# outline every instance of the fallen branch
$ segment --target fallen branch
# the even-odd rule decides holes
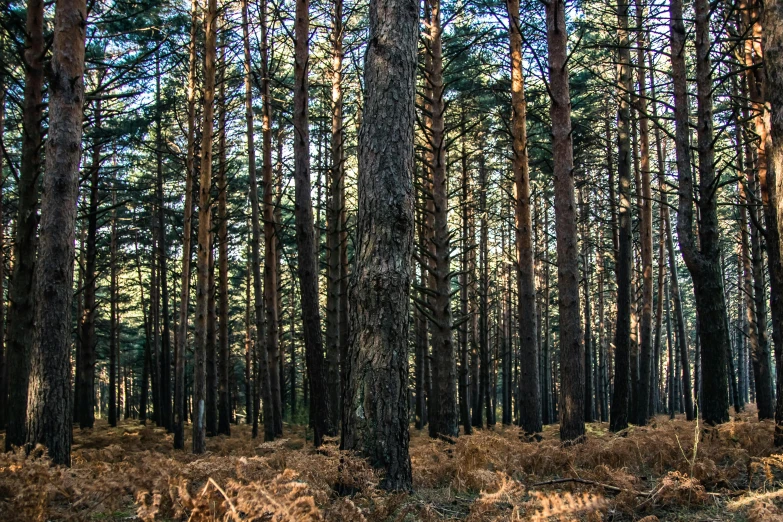
[[[531,488],[568,483],[576,483],[601,487],[609,491],[617,493],[622,493],[624,492],[633,494],[637,496],[648,496],[652,494],[652,492],[645,492],[632,490],[594,481],[578,478],[561,478],[535,483],[529,486]]]

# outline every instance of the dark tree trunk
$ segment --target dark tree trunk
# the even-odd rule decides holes
[[[365,99],[363,120],[359,138],[359,199],[356,264],[351,287],[351,344],[349,364],[349,385],[344,396],[342,448],[362,450],[372,464],[387,470],[381,485],[387,489],[408,490],[413,486],[409,453],[407,385],[408,371],[408,313],[414,231],[414,192],[413,185],[416,57],[419,21],[417,3],[410,0],[370,0],[370,38],[365,63]]]
[[[713,425],[728,421],[727,358],[729,339],[726,321],[726,308],[720,263],[720,233],[718,225],[715,177],[712,99],[712,67],[710,57],[709,6],[706,0],[695,0],[697,103],[697,128],[699,167],[699,248],[695,245],[694,230],[693,193],[694,183],[690,165],[689,146],[688,106],[684,52],[685,35],[681,0],[671,0],[671,54],[675,118],[675,139],[679,184],[679,208],[677,226],[680,248],[693,280],[696,305],[700,322],[699,334],[702,346],[703,392],[706,399],[701,406],[705,423]],[[683,373],[688,372],[688,366],[683,366]],[[692,394],[686,390],[686,398]]]
[[[318,272],[311,190],[309,144],[308,74],[309,62],[309,0],[296,0],[295,47],[295,78],[293,119],[295,131],[294,141],[295,221],[298,262],[297,269],[300,289],[307,375],[310,389],[310,421],[314,430],[314,443],[316,447],[322,444],[324,435],[335,433],[335,427],[331,425],[330,405],[326,385],[318,287]],[[277,362],[270,360],[270,369]]]
[[[632,238],[631,207],[631,189],[630,96],[632,84],[630,66],[630,42],[628,30],[628,12],[629,8],[627,0],[618,0],[619,72],[618,88],[620,101],[619,100],[617,131],[618,149],[619,212],[618,219],[618,249],[616,253],[617,300],[616,307],[614,392],[611,408],[610,427],[613,432],[625,429],[631,419],[631,342],[632,332],[631,309],[633,305],[631,297],[633,251]]]
[[[218,121],[219,130],[218,151],[218,174],[216,182],[218,194],[218,287],[217,291],[218,301],[218,345],[217,349],[218,387],[218,416],[217,434],[230,435],[231,410],[229,388],[230,351],[229,332],[229,297],[228,268],[228,182],[226,172],[226,98],[225,85],[226,51],[225,38],[221,37],[220,56]]]
[[[71,461],[72,426],[70,377],[71,313],[75,232],[81,149],[84,92],[85,24],[87,12],[84,0],[60,0],[56,5],[49,91],[49,125],[46,156],[46,173],[42,191],[39,260],[36,270],[36,310],[30,363],[30,383],[27,412],[27,444],[44,444],[53,463],[69,466]]]
[[[43,117],[43,87],[45,42],[43,32],[44,0],[29,0],[27,4],[24,49],[25,77],[22,114],[23,122],[22,155],[17,186],[18,199],[17,204],[16,229],[13,247],[13,266],[9,287],[8,329],[6,347],[6,358],[8,382],[8,405],[5,450],[9,451],[15,446],[22,446],[26,439],[25,428],[27,420],[28,379],[35,312],[34,299],[34,276],[36,272],[36,261],[38,218],[37,214],[42,138],[41,122]]]

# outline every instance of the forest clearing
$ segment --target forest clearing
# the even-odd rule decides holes
[[[771,421],[756,421],[751,411],[709,433],[694,449],[695,422],[658,416],[647,426],[612,435],[604,422],[587,425],[588,440],[583,445],[561,446],[556,425],[545,428],[542,442],[520,442],[518,427],[500,427],[450,441],[429,438],[423,431],[410,430],[414,493],[379,490],[379,475],[365,460],[337,449],[337,439],[327,439],[322,447],[314,449],[302,426],[286,426],[287,438],[265,443],[251,438],[251,427],[238,425],[230,437],[212,438],[203,457],[172,450],[171,435],[159,428],[124,421],[114,428],[101,421],[90,431],[76,432],[72,467],[66,470],[17,452],[0,457],[0,503],[4,520],[130,520],[268,520],[277,522],[336,521],[539,521],[723,521],[774,522],[782,519],[780,479],[783,474],[783,457],[773,454]]]

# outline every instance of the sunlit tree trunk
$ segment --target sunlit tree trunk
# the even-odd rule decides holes
[[[210,269],[209,257],[212,250],[210,229],[211,225],[211,210],[210,191],[212,184],[212,145],[215,87],[217,0],[207,0],[207,9],[205,13],[205,36],[204,94],[199,199],[199,218],[197,268],[196,307],[193,398],[194,408],[193,431],[193,452],[198,454],[206,452],[206,424],[207,374],[206,362],[208,338],[207,334]]]
[[[550,77],[550,115],[552,123],[552,153],[553,161],[556,228],[560,326],[560,365],[561,385],[559,407],[561,441],[567,442],[578,442],[584,439],[584,360],[580,319],[579,279],[576,207],[574,188],[573,141],[571,123],[571,110],[567,63],[568,53],[567,44],[568,38],[565,21],[565,5],[563,0],[551,0],[546,6],[547,35]]]

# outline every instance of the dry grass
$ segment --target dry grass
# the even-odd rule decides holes
[[[556,426],[547,427],[540,443],[521,442],[517,429],[499,427],[457,439],[456,444],[427,438],[426,433],[412,431],[411,446],[415,493],[387,493],[376,488],[380,476],[364,460],[338,450],[336,439],[316,451],[307,441],[303,427],[286,426],[287,438],[268,444],[252,439],[247,426],[232,426],[234,436],[208,439],[209,453],[200,457],[171,449],[172,439],[164,430],[127,422],[114,429],[99,421],[95,430],[76,430],[72,469],[52,467],[39,449],[27,457],[21,452],[0,454],[0,521],[87,520],[374,521],[505,520],[558,521],[575,520],[720,520],[783,521],[783,490],[778,489],[783,471],[783,455],[776,455],[772,446],[773,423],[755,421],[752,410],[718,429],[703,431],[694,453],[695,423],[657,418],[652,425],[611,435],[604,424],[589,424],[587,443],[573,447],[560,446]]]

